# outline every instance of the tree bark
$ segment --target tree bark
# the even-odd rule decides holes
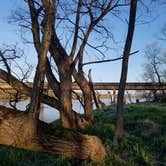
[[[66,68],[68,67],[63,65],[65,64],[59,64],[58,67],[60,75],[60,101],[63,107],[60,113],[62,124],[64,128],[73,129],[77,129],[76,121],[74,111],[73,113],[72,104],[72,81],[71,76],[69,71],[70,70]]]
[[[106,156],[106,151],[100,139],[95,136],[83,135],[80,133],[65,129],[61,130],[57,129],[52,126],[39,121],[37,122],[41,124],[37,126],[39,126],[38,132],[34,132],[35,122],[33,118],[29,116],[27,112],[23,112],[7,108],[3,106],[0,106],[0,144],[7,145],[15,147],[29,150],[33,151],[48,152],[54,154],[63,155],[75,158],[84,159],[89,159],[96,163],[102,162]]]
[[[131,0],[130,9],[129,23],[127,36],[124,49],[123,56],[122,64],[121,75],[120,81],[118,94],[117,101],[116,121],[116,128],[114,138],[114,142],[116,145],[121,138],[123,133],[123,121],[124,103],[124,95],[126,82],[128,69],[128,63],[131,47],[134,33],[135,23],[136,14],[137,4],[138,0]]]

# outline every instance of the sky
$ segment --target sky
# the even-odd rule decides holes
[[[146,61],[144,57],[144,50],[147,44],[150,44],[157,41],[162,47],[166,47],[162,41],[158,40],[160,32],[163,26],[166,22],[166,14],[165,9],[166,5],[155,5],[151,10],[151,14],[147,14],[147,16],[144,16],[148,23],[136,24],[135,32],[134,35],[132,48],[131,52],[139,50],[137,54],[130,56],[127,82],[138,82],[143,81],[141,74],[143,70],[143,66]],[[17,9],[24,1],[16,0],[5,0],[0,6],[0,13],[1,11],[0,18],[0,48],[3,44],[12,45],[17,43],[18,47],[23,48],[33,66],[36,64],[36,53],[32,46],[29,45],[22,42],[20,35],[19,29],[16,25],[12,25],[8,23],[8,18],[11,14],[11,12]],[[91,67],[92,71],[92,77],[93,81],[98,82],[119,82],[120,77],[121,65],[121,61],[116,61],[118,62],[113,62],[105,63],[94,65],[88,65],[85,69],[85,74]],[[125,41],[126,31],[126,23],[121,22],[116,20],[113,29],[114,36],[115,36],[117,41],[121,41]],[[118,54],[122,55],[123,47],[124,42],[119,47]],[[139,16],[140,12],[136,15]]]

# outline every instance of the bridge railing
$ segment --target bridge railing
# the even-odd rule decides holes
[[[126,83],[126,90],[166,90],[166,83],[158,84],[160,83],[152,83],[138,82],[140,83],[136,82],[129,82],[131,83]],[[94,89],[97,90],[118,90],[119,86],[119,83],[113,82],[114,83],[106,82],[102,82],[104,83],[98,82],[94,82],[93,85],[94,85]],[[9,84],[5,83],[0,83],[0,89],[12,89],[12,88]],[[72,88],[74,90],[78,90],[80,89],[78,85],[75,83],[73,83]],[[45,89],[49,89],[49,87],[47,83],[45,83],[44,87]],[[31,87],[34,85],[31,83],[26,83],[27,86]]]

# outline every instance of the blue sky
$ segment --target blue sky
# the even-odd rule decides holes
[[[143,57],[144,51],[146,45],[157,41],[164,47],[164,43],[163,43],[157,39],[164,23],[166,23],[166,14],[165,9],[166,5],[157,5],[153,6],[151,14],[147,16],[142,17],[142,19],[146,19],[147,21],[154,20],[149,23],[145,24],[137,25],[136,26],[133,42],[132,51],[139,50],[139,53],[131,56],[129,62],[129,66],[128,77],[127,81],[131,82],[138,81],[142,81],[141,74],[143,69],[143,65],[145,62],[145,58]],[[0,7],[1,14],[0,15],[0,28],[1,26],[0,35],[0,46],[3,44],[7,44],[9,45],[17,43],[19,47],[24,49],[25,52],[28,56],[31,61],[31,63],[35,65],[35,60],[34,56],[35,52],[30,45],[26,45],[22,43],[20,36],[18,27],[15,25],[11,25],[7,23],[7,19],[13,9],[13,12],[17,7],[24,3],[24,1],[16,0],[4,0]],[[111,82],[118,82],[120,77],[121,65],[121,61],[113,62],[95,65],[90,65],[84,68],[86,72],[90,68],[92,68],[92,76],[94,81]],[[113,29],[114,35],[117,41],[124,41],[126,34],[126,24],[116,20]],[[119,50],[117,54],[122,55],[122,50],[123,44],[121,44]]]

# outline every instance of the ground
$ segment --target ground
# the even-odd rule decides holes
[[[108,151],[108,156],[105,161],[104,165],[107,166],[165,166],[166,164],[166,103],[140,103],[136,104],[132,104],[126,105],[124,117],[125,117],[125,133],[123,138],[119,146],[115,146],[112,141],[115,128],[115,106],[107,107],[101,110],[95,110],[95,119],[94,124],[88,127],[84,133],[92,135],[96,135],[101,138],[106,147]],[[63,156],[52,156],[54,155],[26,151],[0,145],[0,165],[3,166],[9,165],[8,166],[47,166],[73,166],[77,161]],[[84,161],[80,163],[84,166],[93,166],[93,164],[88,161]],[[51,125],[56,125],[60,126],[59,122],[56,122]]]

